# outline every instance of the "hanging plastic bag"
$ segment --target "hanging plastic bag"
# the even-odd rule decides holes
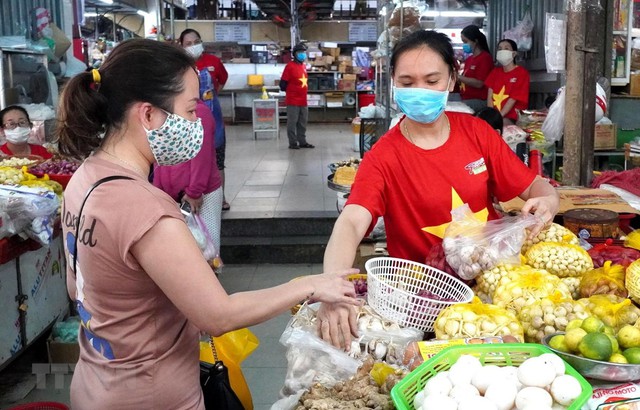
[[[561,87],[557,95],[556,99],[550,107],[547,116],[542,125],[541,129],[547,142],[556,142],[561,140],[564,131],[565,97],[565,87]]]
[[[503,32],[503,38],[510,39],[516,42],[519,51],[527,51],[531,50],[532,44],[532,34],[534,25],[529,8],[528,7],[522,19],[512,28]]]
[[[443,246],[447,261],[462,279],[467,280],[473,279],[484,271],[492,269],[500,263],[520,264],[519,254],[525,239],[525,229],[538,223],[538,218],[531,214],[503,218],[486,222],[476,219],[467,203],[451,211],[452,221],[445,231]]]
[[[552,73],[564,72],[566,69],[566,15],[558,13],[546,13],[546,25],[544,42],[545,56],[545,60],[547,72]]]
[[[219,337],[213,337],[218,359],[222,361],[227,368],[229,373],[229,381],[234,392],[241,401],[245,409],[253,408],[252,396],[240,366],[243,360],[247,358],[259,345],[259,340],[248,328],[241,329],[229,332]],[[200,341],[200,361],[213,364],[215,362],[211,348],[208,341]]]
[[[185,220],[194,238],[205,258],[215,271],[224,266],[209,232],[205,224],[200,215],[189,212],[182,211],[183,215],[185,215]]]
[[[628,293],[625,287],[625,268],[621,265],[612,265],[612,261],[606,261],[602,267],[586,272],[582,277],[580,285],[580,297],[589,297],[598,294],[612,294],[621,297],[626,298]]]

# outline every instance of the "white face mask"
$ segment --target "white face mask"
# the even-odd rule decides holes
[[[195,59],[199,59],[202,54],[204,50],[203,43],[199,43],[185,48],[185,51],[189,54]]]
[[[11,130],[5,128],[4,133],[7,141],[13,144],[22,144],[27,142],[30,135],[31,129],[27,127],[17,127]]]
[[[503,66],[505,66],[511,63],[513,59],[513,54],[514,52],[510,50],[498,50],[497,53],[496,57],[498,62]]]

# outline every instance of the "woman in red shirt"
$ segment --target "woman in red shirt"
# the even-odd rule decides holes
[[[517,45],[513,40],[507,39],[503,39],[498,44],[498,49],[496,57],[498,61],[502,66],[494,68],[485,82],[488,89],[487,102],[487,106],[494,107],[499,110],[505,121],[504,125],[513,125],[517,120],[517,114],[516,110],[524,110],[528,108],[529,90],[530,77],[528,71],[515,63],[515,58],[517,54]]]
[[[486,79],[494,67],[493,57],[490,53],[486,37],[476,25],[469,25],[462,30],[461,35],[464,53],[472,53],[465,61],[463,73],[459,76],[460,88],[460,94],[463,101],[476,112],[486,107],[487,94],[488,90],[485,84]]]
[[[26,110],[19,106],[9,106],[0,112],[0,126],[5,136],[7,142],[0,147],[0,151],[7,155],[19,155],[23,156],[34,155],[40,156],[44,159],[52,158],[52,154],[46,150],[43,146],[35,144],[30,144],[27,142],[31,132],[32,123]]]

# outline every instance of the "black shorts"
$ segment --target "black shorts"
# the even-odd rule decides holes
[[[219,170],[224,170],[225,166],[225,160],[226,140],[220,147],[216,148],[216,158],[217,166]]]

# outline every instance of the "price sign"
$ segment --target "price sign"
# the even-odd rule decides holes
[[[247,42],[251,40],[251,36],[250,23],[244,23],[240,22],[228,23],[217,22],[215,25],[215,32],[214,30],[215,41],[222,42]]]
[[[257,136],[256,133],[265,131],[279,133],[279,122],[278,101],[275,99],[255,99],[253,102],[253,126],[254,138]]]
[[[377,22],[349,22],[349,41],[352,42],[366,41],[367,42],[373,42],[377,41],[378,36],[377,29]]]

